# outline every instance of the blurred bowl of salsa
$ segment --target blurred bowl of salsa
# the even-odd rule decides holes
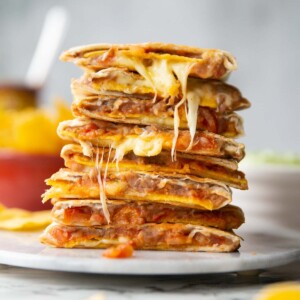
[[[0,202],[7,207],[17,207],[33,211],[49,209],[51,207],[50,203],[42,204],[41,199],[41,195],[45,190],[47,188],[44,180],[50,176],[63,166],[63,161],[58,155],[42,154],[32,154],[20,153],[9,151],[0,151]]]
[[[63,161],[60,157],[60,151],[64,143],[56,134],[56,129],[60,121],[68,119],[72,117],[69,107],[61,101],[56,101],[54,106],[50,109],[45,109],[29,107],[20,110],[0,108],[0,117],[1,121],[0,126],[0,202],[8,207],[15,207],[35,211],[50,208],[50,202],[46,205],[41,203],[41,195],[47,187],[44,181],[63,166]]]

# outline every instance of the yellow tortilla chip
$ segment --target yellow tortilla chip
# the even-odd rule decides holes
[[[18,152],[40,154],[58,154],[64,143],[56,134],[56,129],[59,123],[62,121],[72,117],[69,107],[61,100],[57,100],[54,104],[54,108],[53,113],[52,111],[39,108],[30,108],[19,111],[14,111],[0,110],[0,117],[1,121],[0,128],[0,148],[12,149]]]
[[[24,231],[39,230],[44,228],[51,223],[51,210],[32,212],[21,209],[13,208],[6,208],[0,204],[0,229],[7,230],[20,231]]]

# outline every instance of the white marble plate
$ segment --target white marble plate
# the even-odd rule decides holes
[[[49,248],[39,243],[38,238],[39,233],[24,233],[0,231],[0,263],[9,265],[49,270],[103,274],[158,275],[168,274],[172,275],[185,274],[197,274],[212,273],[235,272],[263,269],[283,265],[300,258],[300,243],[292,239],[286,239],[281,237],[264,234],[242,233],[245,239],[239,252],[227,254],[225,253],[199,253],[177,252],[139,251],[135,251],[134,257],[127,259],[108,259],[102,258],[102,250],[80,249],[61,249]]]

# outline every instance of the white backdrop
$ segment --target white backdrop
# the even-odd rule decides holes
[[[38,38],[45,14],[48,8],[55,4],[61,4],[69,10],[71,25],[61,50],[77,45],[98,42],[133,42],[156,41],[170,42],[205,47],[214,47],[230,51],[236,56],[239,63],[239,70],[230,77],[229,82],[239,87],[245,96],[252,101],[253,105],[251,109],[242,113],[244,117],[247,136],[242,139],[250,150],[273,149],[280,152],[289,151],[300,153],[299,121],[300,117],[300,78],[299,74],[300,64],[300,1],[260,0],[243,1],[239,0],[151,0],[72,0],[68,1],[10,0],[0,0],[0,79],[22,79],[26,71]],[[74,66],[57,61],[54,65],[44,93],[45,102],[55,96],[60,95],[71,101],[71,96],[69,88],[70,78],[78,76],[81,72]]]

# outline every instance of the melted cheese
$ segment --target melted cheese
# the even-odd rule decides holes
[[[183,98],[174,108],[174,136],[171,154],[173,159],[175,155],[175,148],[178,135],[178,130],[180,121],[178,113],[178,108],[186,102],[187,84],[188,75],[195,63],[192,61],[186,61],[182,62],[178,61],[173,61],[169,59],[157,59],[151,58],[147,60],[140,57],[131,57],[124,55],[118,55],[116,58],[117,62],[124,66],[135,70],[146,79],[153,89],[155,93],[154,100],[155,101],[158,93],[164,97],[174,97],[179,95],[181,90]],[[196,114],[197,117],[197,110],[196,113],[191,114],[187,114],[187,118],[192,127],[190,127],[191,139],[191,143],[193,142],[193,138],[196,129],[194,129],[196,122],[191,118]],[[191,98],[190,103],[195,98]]]
[[[104,151],[103,150],[101,158],[99,161],[99,148],[97,148],[96,159],[96,166],[95,166],[97,173],[97,179],[99,186],[99,197],[102,205],[103,213],[108,224],[110,223],[110,214],[107,207],[107,198],[105,192],[105,187],[106,181],[105,183],[106,177],[104,180],[104,184],[101,177],[101,167],[102,169]]]
[[[142,136],[132,137],[128,137],[126,138],[122,141],[117,144],[112,145],[116,150],[114,159],[117,163],[123,159],[124,155],[125,155],[131,151],[133,151],[134,154],[138,156],[148,156],[146,157],[158,155],[162,150],[163,143],[163,139],[158,137],[154,137],[153,135],[140,135]]]
[[[99,56],[104,60],[112,54],[114,61],[114,65],[127,68],[131,71],[135,71],[145,78],[155,93],[154,102],[158,94],[164,97],[175,97],[179,95],[180,88],[183,96],[182,100],[174,107],[174,136],[171,154],[173,161],[175,156],[175,149],[178,136],[178,129],[180,121],[178,113],[178,108],[184,104],[187,108],[186,99],[188,103],[188,107],[186,110],[186,115],[190,132],[190,143],[188,149],[192,147],[197,124],[197,116],[199,101],[196,96],[191,94],[187,95],[187,79],[191,69],[198,61],[191,57],[186,57],[178,55],[174,55],[169,53],[160,53],[146,52],[144,48],[136,45],[127,50],[122,49],[118,50],[116,45],[108,50],[97,50],[84,53],[85,58]],[[234,59],[230,54],[223,51],[214,51],[213,57],[217,60],[221,60],[224,55],[224,66],[229,70],[233,70],[237,67]],[[202,56],[210,55],[205,53]],[[116,56],[114,51],[118,51]]]
[[[165,60],[154,60],[151,66],[148,67],[148,71],[152,79],[157,90],[165,94],[168,92],[168,96],[177,96],[180,89],[180,85],[173,73],[174,66],[175,65]]]
[[[90,142],[79,140],[79,142],[82,148],[83,153],[85,156],[92,157],[93,155],[93,150],[92,143]]]
[[[193,60],[173,60],[168,56],[166,57],[161,54],[159,59],[152,55],[148,57],[147,52],[142,55],[130,55],[124,51],[115,56],[115,63],[124,66],[130,70],[134,70],[144,77],[155,93],[154,100],[155,102],[157,94],[167,97],[175,97],[182,93],[182,100],[174,106],[174,119],[173,123],[174,131],[171,153],[172,160],[176,160],[176,155],[175,150],[179,132],[180,119],[178,110],[181,105],[185,105],[186,116],[190,133],[190,143],[187,149],[188,151],[192,146],[197,126],[198,108],[201,102],[201,90],[194,89],[187,91],[187,82],[189,74],[195,63]],[[126,138],[124,142],[114,145],[116,149],[115,159],[118,163],[128,151],[133,151],[136,155],[143,156],[153,156],[159,154],[162,148],[162,141],[158,139],[145,139],[142,137],[136,137],[132,138]],[[86,148],[86,153],[89,153]]]
[[[194,228],[193,228],[189,234],[188,237],[188,241],[191,242],[192,242],[192,240],[198,232],[199,233],[207,237],[211,237],[209,236],[214,235],[221,236],[219,237],[226,236],[228,239],[229,237],[233,238],[238,237],[228,232],[223,231],[216,228],[202,226],[198,226]]]
[[[153,89],[156,95],[159,93],[162,97],[177,96],[180,90],[180,84],[175,76],[173,72],[176,65],[187,66],[193,65],[195,63],[192,59],[180,57],[172,56],[167,54],[163,55],[159,54],[159,55],[143,53],[136,53],[137,55],[131,54],[127,54],[126,51],[118,52],[118,54],[115,58],[115,64],[121,65],[128,68],[130,70],[134,70],[146,79]]]
[[[187,108],[186,114],[191,137],[191,140],[189,145],[187,149],[188,151],[193,145],[193,141],[196,131],[197,127],[198,109],[201,102],[202,96],[201,90],[195,91],[188,91],[187,94],[188,110]]]
[[[142,63],[141,59],[129,57],[123,55],[122,57],[121,55],[116,57],[117,62],[124,66],[128,67],[128,68],[136,70],[140,75],[144,77],[153,89],[155,93],[155,95],[154,99],[156,99],[157,93],[157,89],[152,77],[151,76],[148,71],[144,64]]]
[[[130,239],[124,236],[120,236],[120,237],[108,239],[99,237],[99,239],[94,241],[92,240],[84,240],[80,241],[80,245],[81,245],[87,248],[94,248],[98,246],[103,244],[112,245],[117,245],[125,243],[127,243],[131,240]],[[74,245],[77,245],[77,243],[74,243]]]
[[[154,102],[157,95],[165,97],[174,97],[182,94],[182,100],[174,106],[174,118],[173,122],[174,134],[171,153],[172,159],[176,161],[176,155],[175,151],[179,130],[180,118],[178,112],[180,106],[185,104],[186,117],[190,134],[190,143],[187,150],[191,149],[196,131],[199,106],[204,106],[216,108],[220,97],[225,100],[227,107],[232,102],[231,95],[224,93],[218,93],[216,96],[212,88],[209,84],[204,84],[193,78],[188,79],[189,74],[195,63],[187,61],[181,62],[162,59],[150,59],[148,62],[139,57],[130,57],[125,55],[121,55],[117,57],[120,64],[131,69],[135,69],[144,79],[138,78],[138,75],[115,68],[105,69],[98,72],[96,77],[101,78],[101,77],[108,78],[102,87],[98,82],[96,89],[109,88],[119,90],[129,94],[137,91],[146,93],[151,91],[155,91]],[[130,152],[126,150],[131,141],[127,141],[120,145],[117,156],[122,158],[126,152]],[[148,154],[139,154],[142,156],[148,156]],[[136,153],[140,152],[137,149]]]
[[[179,107],[185,103],[186,102],[187,92],[187,81],[189,73],[193,65],[194,64],[179,63],[177,63],[172,66],[173,70],[181,84],[182,93],[183,97],[179,103],[175,105],[174,112],[174,138],[173,136],[171,155],[173,161],[177,159],[176,158],[175,149],[178,137],[179,131],[180,120],[178,112]],[[192,136],[191,126],[190,128],[190,123],[193,123],[189,118],[188,112],[187,115],[188,124],[191,136],[191,142],[192,144],[195,132]],[[197,122],[197,114],[196,116],[196,124]]]
[[[111,153],[112,147],[111,145],[109,148],[108,157],[106,163],[104,175],[104,188],[106,185],[106,180],[108,168],[110,160]],[[103,153],[104,155],[104,150]]]
[[[90,75],[94,79],[95,77],[97,83],[93,82],[91,92],[98,94],[99,91],[104,92],[112,91],[116,91],[128,94],[140,93],[141,94],[153,93],[153,87],[144,77],[139,75],[132,72],[125,71],[121,69],[115,68],[110,68],[101,70],[94,74],[86,74],[85,80],[89,83],[83,87],[89,92]],[[97,79],[100,79],[100,81],[97,82]]]
[[[149,82],[152,86],[154,91],[159,91],[161,95],[166,97],[171,96],[177,96],[180,89],[180,86],[176,78],[173,73],[174,66],[179,65],[184,66],[192,64],[185,62],[180,63],[178,62],[174,62],[164,59],[154,59],[150,58],[149,60],[138,57],[131,57],[124,55],[118,55],[116,58],[118,63],[122,65],[131,69],[135,70]]]
[[[105,93],[107,94],[119,92],[131,95],[136,93],[139,94],[150,94],[154,93],[153,86],[142,76],[132,72],[116,68],[110,68],[101,70],[96,73],[86,74],[83,82],[74,80],[72,86],[75,96],[76,94],[75,101],[86,101],[87,95],[81,94],[81,89],[88,94],[101,94]],[[226,107],[232,107],[233,100],[232,97],[232,91],[226,92],[217,92],[216,88],[211,84],[200,79],[189,77],[187,81],[187,97],[188,99],[190,94],[192,98],[200,97],[199,106],[203,106],[217,109],[220,104],[224,103]],[[161,92],[158,88],[157,92],[160,97],[166,98],[171,96],[164,90]],[[175,82],[176,86],[178,86],[178,82]],[[175,91],[173,96],[176,94]]]
[[[195,228],[193,229],[192,229],[188,236],[188,238],[187,238],[189,242],[192,242],[192,240],[197,233],[199,233],[203,234],[203,230],[199,228]]]

